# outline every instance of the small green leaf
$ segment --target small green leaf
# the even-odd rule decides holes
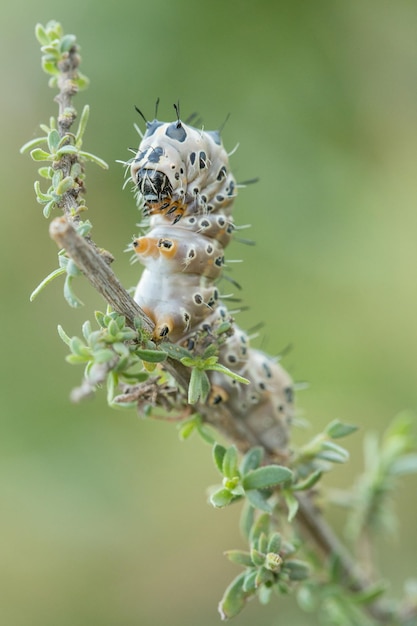
[[[259,539],[262,534],[268,536],[269,532],[270,522],[270,515],[263,513],[257,519],[251,529],[250,538],[250,543],[258,543]]]
[[[267,552],[269,553],[273,553],[278,554],[281,548],[282,543],[282,539],[280,533],[276,532],[270,536],[267,548]]]
[[[57,66],[57,61],[55,58],[52,60],[45,56],[46,57],[43,57],[41,62],[42,68],[44,72],[53,76],[58,76],[60,72]]]
[[[48,58],[52,59],[56,58],[58,61],[59,57],[59,53],[55,41],[50,40],[50,43],[44,44],[41,48],[42,53],[48,57]]]
[[[272,585],[263,585],[258,589],[258,593],[257,596],[260,603],[264,605],[268,604],[270,600],[272,595],[273,589]]]
[[[246,490],[245,493],[247,499],[251,505],[251,506],[255,508],[263,511],[267,513],[272,513],[273,508],[269,503],[267,497],[259,490],[254,489],[252,490]]]
[[[304,480],[298,482],[291,487],[292,491],[299,491],[308,490],[312,488],[320,479],[322,475],[322,470],[317,470],[311,474]]]
[[[115,390],[117,383],[117,377],[114,372],[110,371],[107,376],[106,384],[107,386],[107,401],[109,405],[113,405],[113,399],[115,395]]]
[[[232,445],[227,449],[223,459],[222,470],[223,475],[228,478],[232,479],[239,475],[238,466],[238,455],[236,446]]]
[[[263,458],[264,452],[263,448],[259,446],[260,447],[253,447],[247,452],[243,458],[241,465],[241,470],[242,476],[246,474],[250,471],[258,468],[261,463]]]
[[[64,296],[68,303],[71,307],[76,308],[83,306],[83,304],[79,298],[75,294],[72,289],[71,280],[72,277],[69,275],[67,275],[64,285]]]
[[[390,475],[397,476],[412,474],[417,472],[417,454],[411,453],[398,457],[392,464],[390,470]]]
[[[383,581],[379,581],[375,583],[366,587],[363,591],[355,593],[353,600],[356,604],[367,604],[375,600],[382,595],[387,591],[388,586],[387,582]]]
[[[34,148],[36,149],[31,150],[30,154],[31,158],[35,161],[51,161],[53,158],[51,154],[39,148]]]
[[[90,351],[89,349],[78,337],[74,336],[74,337],[70,338],[70,348],[72,353],[77,355],[80,356],[88,356],[90,355]]]
[[[291,490],[283,490],[283,494],[288,510],[288,522],[292,522],[298,511],[299,503],[297,499],[294,495]]]
[[[208,378],[205,372],[196,368],[192,368],[191,373],[189,386],[188,393],[188,403],[192,405],[195,404],[199,401],[204,402],[210,390],[210,383]]]
[[[38,41],[41,45],[47,45],[49,42],[49,38],[43,26],[39,23],[35,25],[35,35]]]
[[[71,340],[71,339],[65,332],[61,325],[58,325],[57,330],[58,328],[58,333],[63,342],[68,346],[70,346]]]
[[[60,196],[69,191],[75,187],[75,183],[74,179],[70,176],[66,176],[68,177],[63,178],[57,186],[55,190],[55,193],[59,196]]]
[[[317,610],[317,606],[319,601],[318,594],[315,588],[305,585],[300,585],[297,592],[297,601],[300,607],[306,612],[310,613]]]
[[[334,420],[326,427],[325,431],[328,436],[334,439],[344,437],[358,430],[358,427],[354,425],[346,424],[338,420]]]
[[[56,202],[53,200],[52,200],[46,204],[43,209],[43,214],[45,218],[49,218],[50,216],[51,211],[56,207]]]
[[[223,446],[217,443],[215,443],[212,450],[214,462],[220,473],[222,473],[223,460],[226,453],[226,448]]]
[[[243,591],[250,594],[255,592],[256,590],[256,586],[257,568],[252,568],[248,571],[247,571],[243,585]]]
[[[215,364],[208,366],[206,369],[219,372],[243,384],[249,384],[250,382],[249,380],[239,375],[232,371],[228,368],[223,365],[219,364]]]
[[[188,420],[179,425],[179,436],[181,441],[184,441],[188,439],[193,433],[196,429],[196,423],[194,419],[190,420]]]
[[[51,167],[47,166],[43,167],[40,167],[38,170],[39,175],[44,178],[49,180],[51,179],[53,174],[53,170]]]
[[[160,350],[153,350],[141,349],[139,348],[135,350],[135,354],[141,359],[149,363],[157,363],[162,362],[167,359],[167,354]]]
[[[97,156],[93,154],[83,151],[79,151],[79,153],[80,157],[93,162],[98,165],[103,169],[108,169],[108,165],[104,160]]]
[[[265,562],[265,554],[264,554],[256,549],[257,548],[252,548],[250,554],[251,559],[253,564],[254,565],[258,567],[263,566]]]
[[[200,365],[194,357],[187,356],[183,356],[180,360],[182,364],[186,367],[194,368],[198,368],[197,365]],[[199,371],[203,371],[204,368],[200,367],[198,367]]]
[[[161,343],[161,349],[171,358],[181,361],[182,358],[191,356],[188,350],[178,345],[175,345],[168,342]]]
[[[245,490],[258,489],[266,489],[285,482],[291,479],[293,475],[292,471],[286,467],[277,465],[269,465],[267,466],[261,467],[251,471],[244,476],[242,480],[242,484]]]
[[[335,463],[342,463],[346,462],[349,458],[349,454],[347,450],[335,443],[330,441],[322,441],[322,447],[321,451],[317,454],[317,458],[329,461]]]
[[[94,361],[97,363],[104,363],[109,361],[115,357],[115,355],[113,351],[109,349],[101,349],[103,350],[98,350],[94,352]]]
[[[268,538],[266,533],[262,532],[259,537],[256,548],[265,555],[267,550],[268,544]]]
[[[254,522],[255,515],[255,511],[254,507],[250,505],[249,500],[248,502],[247,498],[242,509],[239,525],[241,533],[245,539],[249,540],[250,533]]]
[[[67,257],[66,270],[66,271],[69,277],[73,278],[81,275],[81,273],[79,269],[72,259],[68,258]]]
[[[210,497],[210,502],[214,507],[218,508],[222,508],[230,504],[234,499],[234,495],[227,489],[221,488],[213,493]]]
[[[86,363],[89,359],[89,357],[87,356],[83,356],[72,354],[68,354],[65,358],[66,361],[71,364],[82,364]]]
[[[51,153],[54,153],[57,149],[60,142],[60,136],[57,130],[55,129],[51,129],[48,135],[47,139],[48,143],[48,147]]]
[[[74,145],[70,144],[66,144],[61,147],[57,151],[55,156],[60,157],[67,154],[75,154],[73,155],[79,154],[78,150]]]
[[[105,317],[103,313],[99,311],[95,311],[95,318],[100,327],[105,328],[104,317]]]
[[[225,621],[235,616],[244,608],[246,600],[249,594],[243,590],[243,586],[245,579],[247,573],[243,572],[233,580],[226,590],[219,604],[218,609],[222,620]]]
[[[76,42],[76,38],[75,36],[71,34],[67,34],[62,37],[60,41],[60,48],[61,52],[67,52],[74,46]]]
[[[194,368],[191,371],[191,373],[188,391],[188,403],[192,405],[197,403],[200,398],[202,394],[202,374],[204,373]]]
[[[43,204],[51,201],[52,197],[49,193],[45,194],[41,191],[39,181],[35,181],[34,186],[36,196],[39,203]]]
[[[31,140],[25,143],[20,149],[20,153],[24,153],[46,142],[48,138],[44,137],[40,137]]]
[[[83,323],[82,327],[82,331],[84,339],[88,342],[92,332],[91,323],[91,322],[87,320]]]
[[[86,76],[80,72],[78,72],[78,76],[75,80],[74,82],[75,82],[78,88],[78,90],[82,90],[87,88],[89,86],[89,82],[90,82],[87,76]]]
[[[30,297],[30,301],[33,301],[37,296],[44,288],[47,285],[54,279],[59,276],[66,273],[64,268],[58,268],[52,272],[44,279],[42,281],[31,294]]]
[[[250,552],[239,550],[229,550],[225,552],[225,554],[229,560],[236,564],[241,565],[247,567],[251,567],[253,564]]]
[[[295,581],[300,581],[305,579],[309,577],[310,573],[310,569],[307,563],[299,560],[286,560],[284,566],[289,575],[290,580]]]
[[[274,580],[274,576],[272,572],[265,567],[260,567],[257,571],[257,575],[255,579],[255,585],[257,588],[262,585],[266,583],[272,583]]]
[[[89,116],[90,110],[89,105],[85,105],[82,112],[78,126],[75,139],[75,143],[78,148],[80,148],[82,144],[82,140],[85,132]]]
[[[200,436],[203,440],[204,441],[210,445],[212,445],[216,442],[215,438],[211,432],[209,427],[201,421],[200,421],[197,426],[197,430]]]

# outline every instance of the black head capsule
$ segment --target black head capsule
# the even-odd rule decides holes
[[[167,198],[171,198],[172,192],[172,186],[167,176],[163,173],[157,170],[143,168],[138,171],[137,178],[137,185],[140,192],[144,199],[145,203],[150,203],[161,202]]]

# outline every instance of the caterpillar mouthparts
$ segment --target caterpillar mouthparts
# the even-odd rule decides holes
[[[228,155],[222,144],[219,132],[198,129],[179,121],[168,123],[155,120],[146,123],[147,128],[131,166],[131,173],[144,213],[149,219],[149,231],[132,243],[141,263],[145,266],[135,292],[134,299],[155,323],[154,341],[166,339],[197,351],[211,342],[219,345],[219,362],[251,381],[247,386],[218,372],[207,372],[212,386],[207,402],[212,406],[223,403],[267,444],[283,453],[288,441],[288,433],[293,414],[293,383],[288,373],[272,358],[250,347],[248,337],[234,322],[220,298],[216,284],[224,265],[224,250],[232,238],[234,225],[231,213],[237,185],[229,166]],[[217,332],[227,319],[231,329],[220,336]]]
[[[171,198],[172,194],[172,187],[167,176],[164,173],[157,170],[149,169],[140,169],[137,174],[137,185],[140,192],[143,197],[145,204],[149,205],[156,202],[161,203],[165,200]]]

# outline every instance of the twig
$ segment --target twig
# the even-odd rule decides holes
[[[75,230],[64,216],[51,221],[50,234],[60,248],[65,248],[67,253],[93,286],[114,309],[118,313],[124,316],[129,327],[135,328],[135,320],[139,318],[146,329],[151,333],[154,325],[120,283],[114,273],[98,252],[81,236]],[[359,571],[356,563],[317,509],[308,495],[298,494],[299,510],[297,518],[301,528],[315,543],[327,559],[332,556],[337,558],[348,588],[355,592],[366,590],[371,583]],[[259,441],[255,433],[249,431],[244,422],[235,418],[224,406],[198,405],[197,409],[203,416],[204,420],[218,430],[234,443],[241,452],[246,452],[250,447],[261,445],[265,450],[265,444]],[[164,366],[180,386],[186,389],[189,382],[189,371],[178,361],[168,358]],[[392,617],[391,611],[378,600],[367,605],[366,610],[378,621],[383,624],[389,622]],[[276,462],[281,456],[279,451],[270,448],[266,450],[266,463]]]

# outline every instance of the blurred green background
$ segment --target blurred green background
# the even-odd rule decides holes
[[[33,193],[36,165],[17,151],[57,109],[41,69],[34,25],[55,18],[78,37],[91,88],[77,97],[77,108],[89,101],[92,113],[84,147],[110,162],[110,172],[88,166],[88,203],[96,241],[116,254],[115,270],[127,287],[137,282],[139,265],[132,266],[123,251],[139,220],[131,193],[122,190],[123,170],[115,161],[129,157],[128,148],[137,146],[135,103],[152,119],[156,97],[161,97],[159,118],[173,119],[172,103],[180,100],[183,118],[198,110],[207,128],[217,128],[231,112],[222,136],[229,150],[241,143],[231,162],[239,181],[259,175],[260,183],[241,191],[234,215],[238,224],[250,223],[256,248],[233,244],[228,256],[246,261],[233,267],[233,276],[244,285],[243,299],[251,308],[238,318],[245,329],[263,320],[265,326],[255,344],[275,355],[288,344],[294,346],[283,362],[297,381],[308,381],[310,388],[299,394],[298,408],[313,424],[309,431],[294,434],[299,442],[335,417],[361,425],[361,431],[348,442],[353,461],[326,478],[327,485],[348,486],[361,468],[361,443],[365,429],[382,430],[399,410],[416,408],[417,212],[417,3],[406,0],[380,0],[272,2],[163,0],[71,0],[18,0],[3,7],[0,27],[3,225],[1,230],[2,306],[1,447],[0,622],[9,626],[49,626],[218,625],[216,606],[225,586],[238,570],[224,558],[221,551],[242,545],[235,531],[239,508],[215,512],[206,503],[206,486],[217,482],[208,447],[196,440],[180,444],[174,426],[140,420],[135,414],[110,411],[102,395],[81,406],[71,406],[67,395],[82,373],[64,362],[65,348],[55,332],[58,322],[72,335],[102,302],[81,280],[76,287],[87,306],[81,311],[70,311],[62,299],[62,284],[54,284],[30,305],[29,293],[56,264],[56,249]],[[416,574],[416,481],[408,478],[396,495],[400,537],[381,540],[381,568],[399,594],[403,578]],[[295,612],[293,598],[282,599],[260,609],[255,601],[234,621],[237,625],[316,624],[315,620]],[[341,531],[344,515],[330,507],[329,517]]]

